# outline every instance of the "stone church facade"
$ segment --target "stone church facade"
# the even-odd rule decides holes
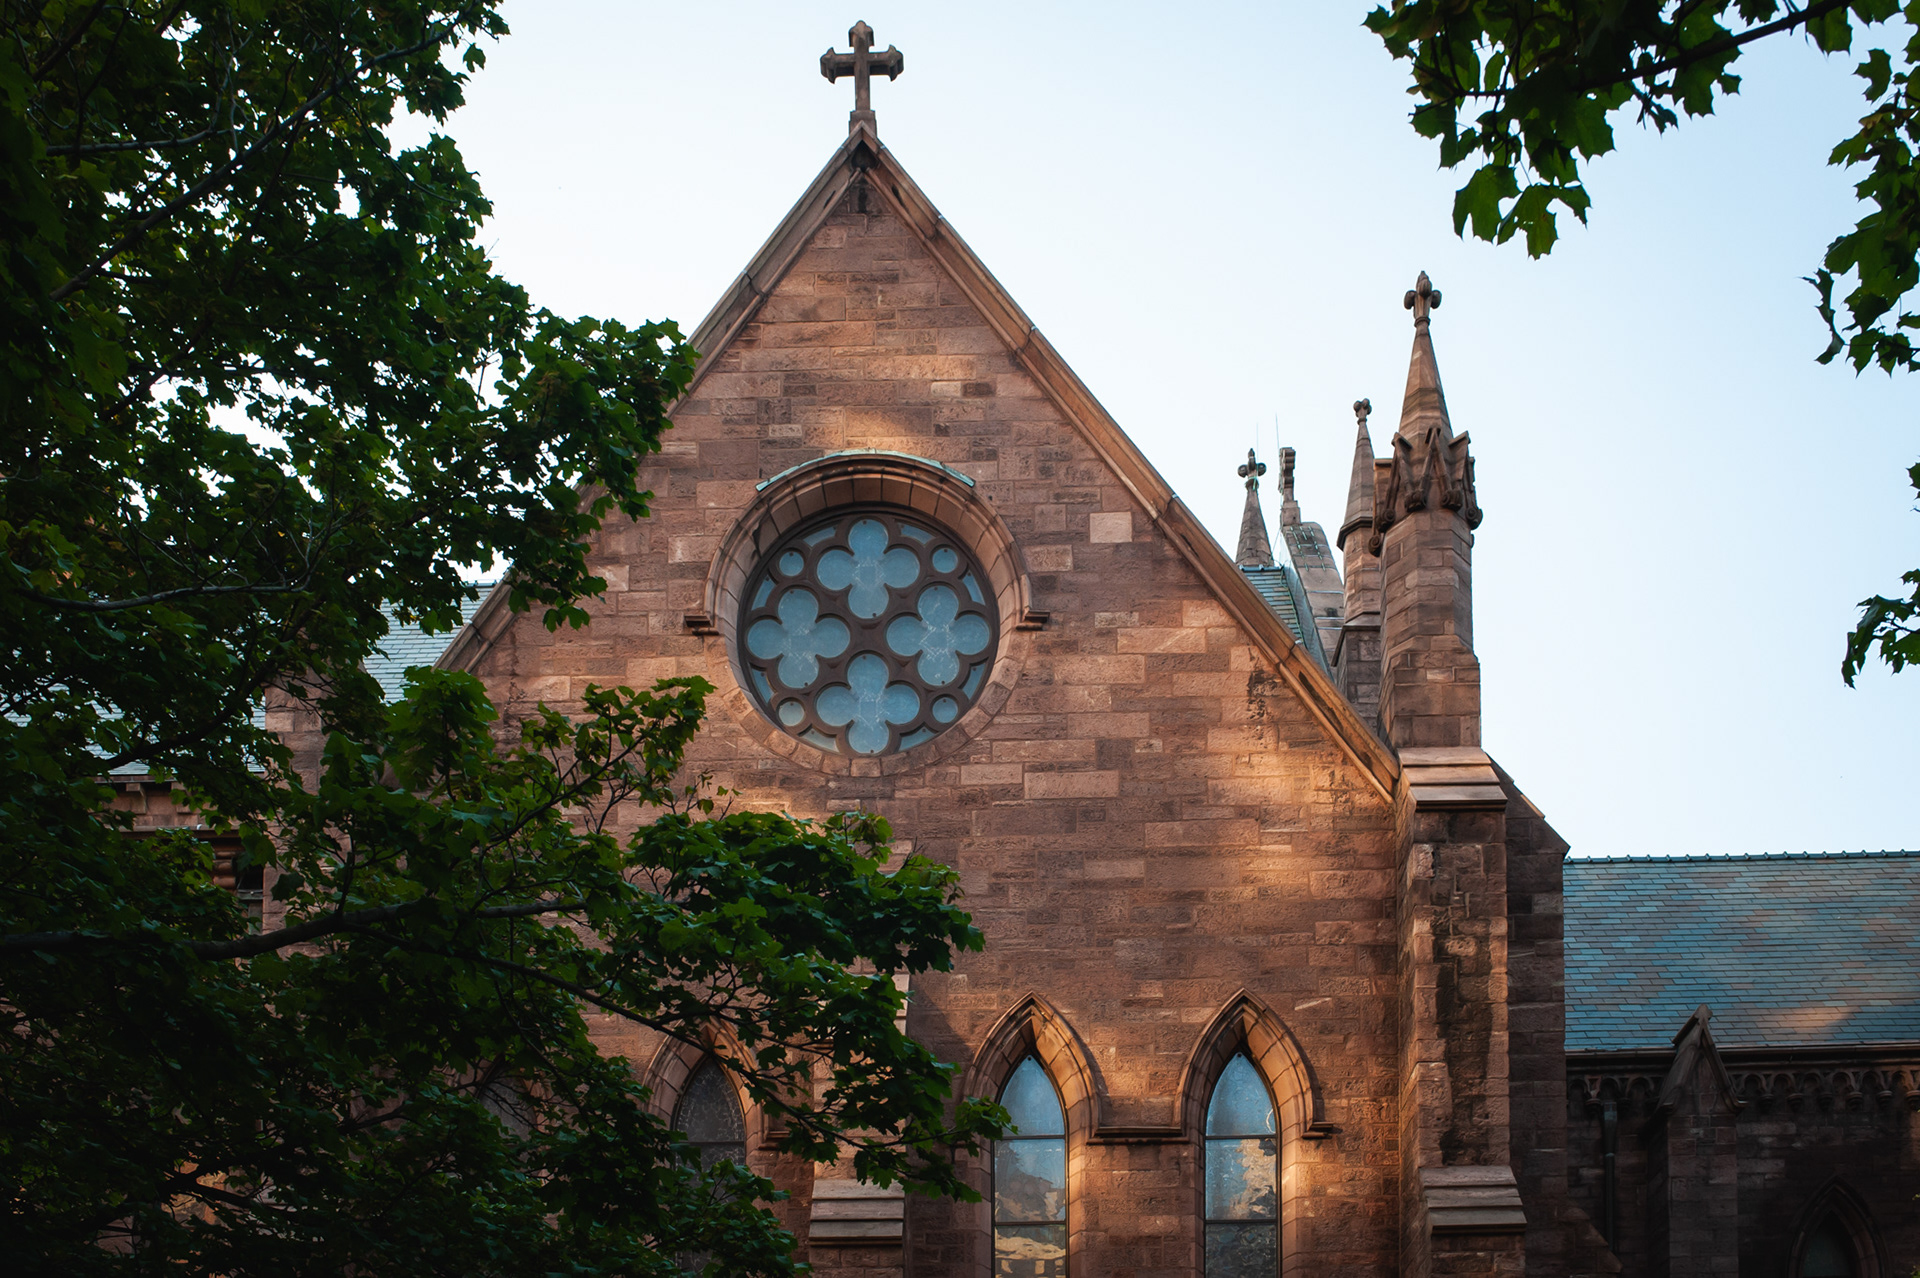
[[[1635,1019],[1568,993],[1567,847],[1505,768],[1482,752],[1470,574],[1479,506],[1470,441],[1449,419],[1430,330],[1442,295],[1422,276],[1405,298],[1414,331],[1403,411],[1377,457],[1367,403],[1358,404],[1350,502],[1332,539],[1292,501],[1292,450],[1282,460],[1279,556],[1259,506],[1264,467],[1248,457],[1246,524],[1233,558],[1218,546],[887,150],[862,99],[848,138],[692,338],[703,360],[642,483],[657,495],[650,519],[603,528],[591,564],[609,585],[585,630],[552,632],[494,592],[448,645],[400,635],[394,660],[473,670],[510,721],[539,704],[575,707],[586,687],[700,675],[719,689],[689,762],[748,805],[817,816],[857,806],[886,814],[905,848],[956,866],[987,949],[911,984],[905,1029],[959,1069],[965,1093],[1006,1098],[1023,1136],[969,1167],[981,1204],[901,1198],[781,1153],[714,1059],[608,1020],[597,1032],[645,1074],[663,1114],[789,1192],[777,1209],[816,1272],[906,1278],[1262,1278],[1282,1274],[1760,1274],[1902,1278],[1920,1261],[1920,971],[1891,988],[1901,1014],[1815,1062],[1822,1084],[1801,1096],[1819,1035],[1736,1074],[1703,1017],[1651,998]],[[1601,908],[1580,933],[1601,972],[1619,927]],[[1747,1091],[1781,1094],[1759,1139]]]

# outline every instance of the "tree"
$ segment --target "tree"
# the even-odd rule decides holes
[[[1855,70],[1869,107],[1856,132],[1835,144],[1828,163],[1864,170],[1855,188],[1865,208],[1854,228],[1832,240],[1810,282],[1831,338],[1819,362],[1845,357],[1858,373],[1874,365],[1888,372],[1920,368],[1914,333],[1920,329],[1920,170],[1915,151],[1920,142],[1920,0],[1667,0],[1394,0],[1365,19],[1393,55],[1412,63],[1415,131],[1438,140],[1443,166],[1476,165],[1454,200],[1455,230],[1500,244],[1523,234],[1530,256],[1548,254],[1558,237],[1556,205],[1584,222],[1590,202],[1580,164],[1614,149],[1614,120],[1625,112],[1663,132],[1687,116],[1705,116],[1741,83],[1731,69],[1748,47],[1759,40],[1801,35],[1829,54],[1853,51],[1857,39],[1869,44]],[[1902,576],[1911,597],[1870,597],[1848,642],[1841,673],[1850,686],[1874,650],[1896,671],[1920,660],[1920,570]],[[1920,495],[1920,464],[1908,476]]]
[[[709,689],[697,679],[589,692],[577,714],[542,711],[509,732],[470,675],[419,670],[392,707],[362,668],[396,617],[447,629],[472,593],[458,566],[505,560],[515,608],[541,607],[549,627],[586,621],[588,539],[604,519],[647,515],[638,474],[694,361],[674,325],[560,319],[496,274],[475,240],[489,205],[442,127],[503,24],[493,1],[5,0],[0,6],[0,274],[0,985],[0,1248],[15,1273],[666,1273],[703,1251],[728,1273],[790,1272],[790,1240],[760,1205],[772,1187],[729,1163],[705,1170],[649,1108],[628,1064],[596,1051],[583,1013],[619,1016],[691,1042],[718,1022],[745,1048],[727,1063],[784,1128],[783,1148],[822,1160],[847,1147],[864,1177],[964,1195],[951,1154],[998,1132],[994,1105],[950,1102],[951,1071],[894,1029],[896,973],[941,968],[979,942],[948,869],[911,857],[889,868],[885,821],[858,813],[818,823],[738,810],[681,766]],[[268,876],[286,921],[254,931],[194,831],[133,838],[101,778],[125,769],[176,779],[209,828],[231,835]],[[325,751],[305,768],[258,716],[269,689],[325,727]],[[402,109],[433,124],[427,142],[396,150],[389,129]]]

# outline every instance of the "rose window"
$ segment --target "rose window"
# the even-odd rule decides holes
[[[742,662],[760,708],[785,731],[826,752],[853,755],[877,755],[915,747],[958,720],[980,695],[993,658],[998,620],[985,575],[961,541],[920,517],[868,510],[838,513],[802,526],[773,548],[750,579],[741,623]]]

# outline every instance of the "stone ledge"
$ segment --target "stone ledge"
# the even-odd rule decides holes
[[[1485,1234],[1522,1232],[1527,1224],[1516,1180],[1510,1165],[1419,1168],[1420,1184],[1432,1234]]]
[[[849,1179],[827,1179],[814,1182],[808,1234],[810,1242],[842,1245],[899,1244],[904,1237],[904,1193],[900,1187],[881,1188]]]
[[[1427,808],[1500,808],[1505,806],[1507,797],[1489,757],[1477,747],[1407,747],[1399,752],[1401,765],[1416,805]]]

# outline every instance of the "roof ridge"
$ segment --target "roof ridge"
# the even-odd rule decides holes
[[[1881,858],[1920,858],[1920,849],[1893,849],[1871,850],[1856,850],[1710,854],[1704,853],[1670,855],[1654,853],[1586,856],[1570,855],[1563,860],[1568,865],[1585,864],[1714,863],[1795,860]]]

